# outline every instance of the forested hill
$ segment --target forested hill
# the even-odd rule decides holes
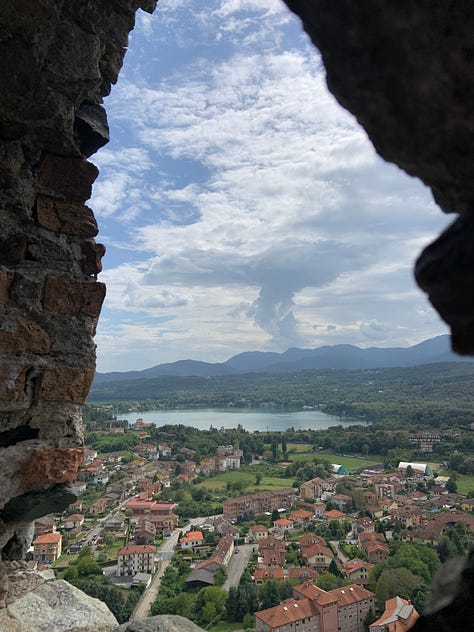
[[[146,402],[151,407],[163,408],[222,407],[232,406],[241,407],[269,405],[282,408],[299,409],[304,406],[313,406],[334,414],[353,416],[371,421],[392,420],[408,420],[433,423],[449,422],[474,423],[474,363],[439,363],[405,368],[350,370],[309,370],[291,374],[255,373],[208,377],[161,377],[146,380],[138,379],[98,384],[92,388],[89,401],[115,402],[124,401]]]
[[[381,348],[377,347],[363,348],[348,344],[328,345],[312,349],[291,348],[282,353],[266,352],[244,352],[230,358],[225,363],[214,363],[185,360],[158,365],[141,371],[134,371],[103,373],[96,373],[94,386],[108,382],[127,381],[135,379],[147,380],[163,376],[200,377],[210,377],[243,373],[295,373],[303,370],[320,369],[365,369],[416,366],[429,363],[452,362],[470,362],[470,358],[461,357],[451,352],[449,335],[441,335],[406,348]]]

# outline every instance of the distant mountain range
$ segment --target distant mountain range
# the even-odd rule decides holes
[[[448,362],[472,362],[472,359],[459,356],[450,350],[449,335],[442,335],[407,348],[396,347],[392,348],[382,348],[374,347],[363,349],[353,345],[344,345],[324,346],[313,349],[292,348],[282,353],[266,352],[244,352],[232,357],[224,363],[209,363],[190,360],[182,360],[171,363],[162,364],[140,371],[97,373],[93,387],[108,383],[135,380],[148,380],[160,377],[211,377],[233,375],[248,373],[292,373],[314,369],[363,369],[401,367],[410,367],[425,364]]]

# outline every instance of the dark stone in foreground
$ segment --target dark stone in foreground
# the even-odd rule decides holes
[[[9,500],[0,514],[0,519],[7,523],[10,522],[30,522],[45,515],[62,511],[77,500],[77,495],[73,486],[68,484],[55,485],[44,491],[38,491],[26,493]]]

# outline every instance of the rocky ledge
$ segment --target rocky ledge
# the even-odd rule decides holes
[[[204,632],[197,625],[180,616],[162,615],[139,621],[128,622],[119,626],[114,616],[103,602],[89,596],[65,581],[56,579],[52,570],[32,570],[26,561],[14,561],[0,565],[0,632]]]

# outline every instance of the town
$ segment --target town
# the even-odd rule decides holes
[[[87,447],[82,472],[73,485],[78,498],[63,515],[52,515],[36,520],[30,564],[38,568],[52,567],[57,575],[107,603],[120,622],[162,612],[182,614],[211,629],[226,621],[229,629],[254,629],[258,632],[326,630],[347,632],[380,631],[390,622],[398,622],[397,630],[406,630],[422,612],[429,599],[429,584],[442,561],[468,551],[474,531],[474,494],[457,492],[456,473],[440,474],[443,464],[436,461],[433,445],[446,439],[441,432],[404,433],[413,455],[429,456],[431,461],[394,459],[393,449],[380,463],[366,454],[354,458],[329,453],[320,446],[288,443],[289,433],[248,434],[243,430],[206,432],[180,426],[158,428],[139,419],[132,425],[112,419],[105,422],[89,421],[85,427]],[[341,436],[341,428],[325,431]],[[449,430],[448,439],[460,434]]]

